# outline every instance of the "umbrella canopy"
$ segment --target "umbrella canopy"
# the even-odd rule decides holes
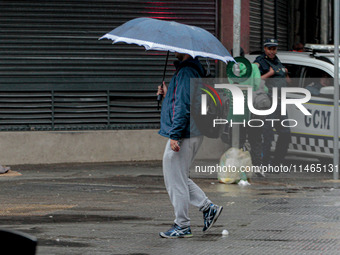
[[[173,21],[170,22],[151,18],[137,18],[127,22],[101,37],[100,39],[106,38],[113,40],[113,43],[124,42],[130,44],[136,44],[145,47],[146,50],[151,50],[168,51],[188,54],[195,58],[197,56],[206,57],[223,61],[223,62],[234,61],[234,60],[227,50],[216,37],[206,30],[198,27],[181,24]]]

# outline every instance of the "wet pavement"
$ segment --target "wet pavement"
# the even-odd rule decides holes
[[[38,237],[37,255],[50,254],[87,254],[111,254],[260,254],[339,254],[340,248],[340,183],[332,181],[332,173],[272,173],[262,177],[253,177],[250,186],[243,187],[218,183],[215,175],[192,172],[191,177],[206,193],[213,202],[225,206],[222,214],[212,229],[206,234],[202,233],[202,213],[192,206],[190,210],[193,238],[169,240],[160,238],[158,232],[167,230],[173,222],[173,210],[164,186],[160,161],[139,163],[121,164],[115,163],[11,166],[13,170],[19,172],[22,176],[0,176],[0,227],[21,231]],[[221,236],[223,229],[228,229],[229,235]]]

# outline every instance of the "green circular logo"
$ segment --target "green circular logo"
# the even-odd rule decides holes
[[[235,75],[233,71],[233,67],[235,63],[236,62],[230,61],[229,61],[227,65],[227,70],[226,68],[228,78],[232,80],[234,82],[238,83],[246,81],[251,75],[252,71],[252,66],[249,60],[243,57],[236,57],[234,58],[237,63],[241,63],[245,65],[246,69],[246,73],[240,76]]]

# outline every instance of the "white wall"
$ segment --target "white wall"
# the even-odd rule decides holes
[[[30,164],[69,163],[92,162],[136,161],[157,160],[162,160],[163,151],[167,139],[157,134],[157,130],[110,130],[106,131],[53,131],[11,132],[0,132],[0,164],[5,165]],[[221,155],[228,147],[219,140],[205,138],[197,159],[219,159]]]

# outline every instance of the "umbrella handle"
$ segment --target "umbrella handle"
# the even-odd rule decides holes
[[[163,86],[163,83],[165,79],[165,77],[167,66],[168,59],[169,55],[169,51],[167,51],[167,54],[165,64],[163,73],[163,77],[161,86]],[[163,95],[158,95],[157,97],[158,107],[157,105],[157,110],[159,110],[160,102],[162,101]]]
[[[158,104],[161,100],[162,102],[162,99],[163,95],[158,95],[157,98]]]

